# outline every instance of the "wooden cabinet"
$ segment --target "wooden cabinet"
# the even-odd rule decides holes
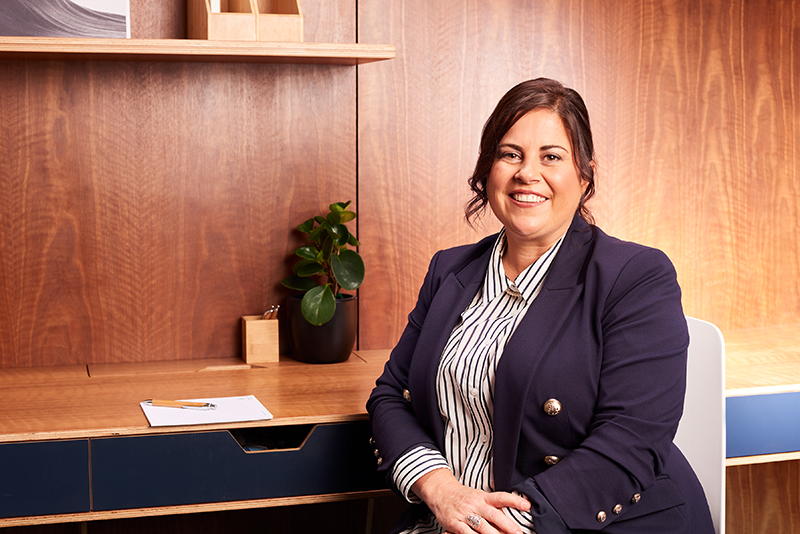
[[[0,398],[5,408],[0,417],[0,528],[33,524],[257,508],[328,502],[389,495],[383,475],[378,474],[365,405],[375,380],[388,356],[388,350],[354,353],[346,363],[313,366],[286,359],[255,368],[238,359],[208,361],[209,366],[197,367],[196,361],[91,366],[80,374],[79,367],[0,370]],[[269,421],[174,427],[150,427],[138,403],[154,396],[178,399],[241,395],[246,391],[256,396],[275,417]]]
[[[13,443],[0,443],[0,518],[53,514],[90,512],[89,449],[89,440],[68,440],[60,441]]]

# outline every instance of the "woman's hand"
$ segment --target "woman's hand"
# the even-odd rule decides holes
[[[506,492],[487,492],[463,486],[448,469],[438,469],[421,476],[412,487],[412,491],[429,506],[441,526],[450,534],[472,534],[476,532],[483,534],[522,534],[519,525],[503,513],[502,509],[507,507],[527,511],[530,507],[530,503],[522,497]]]

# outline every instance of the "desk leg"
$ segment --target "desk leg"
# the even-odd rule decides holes
[[[372,534],[372,527],[374,511],[374,498],[369,498],[367,504],[366,519],[365,534]]]

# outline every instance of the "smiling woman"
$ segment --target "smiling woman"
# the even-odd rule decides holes
[[[102,2],[95,0],[86,7],[80,4],[87,1],[55,0],[3,0],[0,4],[0,35],[9,36],[72,37],[124,38],[129,36],[127,16],[127,0],[106,0]]]
[[[406,534],[472,533],[479,532],[562,534],[600,530],[611,533],[712,534],[713,526],[703,489],[673,439],[683,409],[688,333],[675,271],[667,256],[658,250],[612,238],[595,226],[585,204],[594,192],[594,153],[588,115],[581,96],[554,80],[538,79],[519,84],[502,98],[483,129],[478,160],[470,183],[475,195],[465,210],[469,222],[489,207],[505,227],[476,244],[441,251],[435,255],[407,325],[368,401],[378,464],[392,486],[413,505],[394,530]]]

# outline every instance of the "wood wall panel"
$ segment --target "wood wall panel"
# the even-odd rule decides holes
[[[359,2],[359,41],[387,40],[399,47],[397,60],[359,68],[359,184],[362,246],[369,277],[362,288],[361,349],[392,347],[398,338],[434,251],[474,240],[498,227],[493,222],[475,233],[463,224],[462,208],[469,196],[465,182],[475,162],[480,128],[500,96],[518,81],[539,76],[554,77],[582,93],[591,114],[599,165],[598,194],[591,205],[600,226],[611,234],[664,249],[675,263],[683,290],[685,311],[729,329],[800,322],[800,199],[798,168],[800,129],[799,3],[788,0],[643,1],[549,0],[432,3],[420,0]]]
[[[359,4],[359,41],[370,42],[387,38],[399,49],[395,61],[359,68],[359,200],[361,207],[361,239],[369,276],[361,290],[361,348],[391,347],[398,339],[433,254],[443,248],[474,241],[499,227],[490,215],[474,231],[464,223],[463,208],[470,196],[466,180],[474,167],[481,128],[501,96],[517,82],[542,74],[574,83],[583,79],[585,66],[580,59],[586,50],[595,55],[591,32],[585,32],[581,25],[592,25],[594,17],[580,18],[580,2],[535,2],[499,1],[430,2],[411,0],[400,2],[368,2]]]
[[[764,534],[800,532],[800,461],[794,460],[751,465],[726,467],[726,534]]]
[[[287,295],[277,282],[291,270],[290,254],[301,240],[290,229],[334,201],[356,199],[355,67],[184,63],[2,61],[0,83],[0,248],[0,364],[4,367],[238,356],[240,352],[240,315],[256,313]],[[307,26],[312,34],[327,41],[354,39],[354,3],[348,1],[311,11]],[[336,23],[321,24],[323,14]]]
[[[129,0],[131,37],[141,39],[181,39],[187,37],[187,26],[186,22],[187,2],[182,0],[164,0],[157,2],[150,0]]]

